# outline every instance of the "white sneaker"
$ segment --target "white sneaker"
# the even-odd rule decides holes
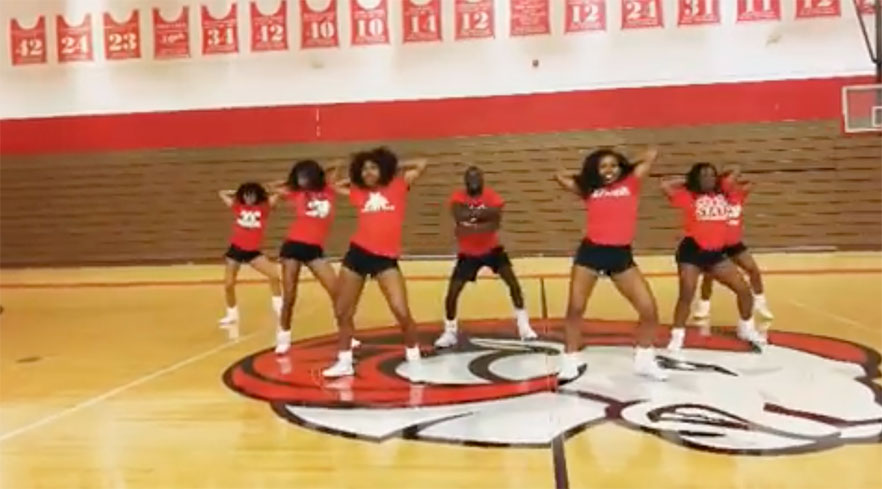
[[[238,308],[234,307],[230,308],[228,306],[225,316],[221,318],[218,322],[221,327],[228,326],[235,323],[239,322],[239,317]]]
[[[710,314],[711,304],[709,300],[703,300],[699,299],[694,305],[692,313],[692,316],[697,319],[702,319],[709,318]]]
[[[670,333],[670,340],[666,348],[669,352],[678,352],[682,350],[683,345],[685,337],[685,328],[673,328]]]
[[[757,346],[763,346],[767,344],[766,339],[755,329],[752,319],[748,321],[740,321],[737,330],[737,336],[741,339]]]
[[[712,330],[710,320],[706,318],[704,319],[699,319],[697,317],[693,324],[698,327],[700,335],[706,337],[712,335]]]
[[[538,338],[538,334],[534,331],[529,323],[524,324],[518,324],[518,333],[521,340],[534,340]]]
[[[405,356],[406,360],[404,372],[410,381],[414,383],[419,383],[424,381],[425,377],[421,359],[419,347],[410,347],[405,349]]]
[[[345,361],[339,358],[336,363],[330,367],[322,371],[322,375],[329,378],[338,377],[350,376],[354,375],[354,369],[351,361]]]
[[[521,340],[533,340],[539,337],[538,336],[530,325],[529,316],[525,309],[515,309],[515,318],[517,325],[518,333]]]
[[[566,381],[574,379],[580,375],[579,368],[582,364],[578,356],[578,353],[565,353],[560,356],[560,368],[556,378],[561,381]]]
[[[434,343],[435,347],[440,348],[450,348],[458,343],[457,330],[445,329],[444,331]]]
[[[341,377],[354,375],[352,351],[348,350],[349,351],[342,351],[338,353],[338,359],[336,363],[322,372],[323,377]]]
[[[764,298],[755,297],[754,306],[754,312],[759,315],[768,320],[774,319],[774,316],[770,310]]]
[[[290,349],[291,343],[291,330],[279,330],[277,333],[276,340],[275,353],[278,355],[282,355],[286,353]]]
[[[403,370],[404,375],[413,383],[422,383],[426,379],[421,358],[410,360],[406,360]]]
[[[641,348],[637,347],[635,351],[634,364],[634,370],[637,375],[647,377],[654,380],[661,381],[667,380],[669,376],[667,372],[658,365],[655,358],[654,352],[652,348]]]

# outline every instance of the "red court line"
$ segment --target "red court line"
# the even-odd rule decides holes
[[[0,289],[54,289],[97,288],[121,288],[167,286],[189,286],[222,285],[223,279],[204,279],[202,280],[170,280],[119,282],[81,282],[59,283],[8,283],[0,284]],[[807,276],[816,275],[847,274],[882,274],[882,268],[844,268],[838,269],[829,269],[793,270],[767,270],[762,273],[767,276],[782,275],[803,275]],[[570,278],[570,273],[548,273],[544,274],[518,274],[519,279],[566,279]],[[449,275],[406,275],[407,281],[445,281],[449,279]],[[646,278],[677,277],[677,272],[644,272]],[[244,279],[237,282],[239,284],[266,284],[266,279]],[[315,282],[315,278],[303,278],[299,283],[308,283]],[[479,280],[495,280],[494,276],[479,276]]]

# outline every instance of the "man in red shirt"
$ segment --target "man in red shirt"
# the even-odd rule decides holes
[[[452,214],[456,224],[455,232],[459,250],[456,264],[451,277],[445,301],[445,314],[444,331],[434,344],[437,348],[451,347],[457,343],[457,332],[456,309],[459,296],[467,282],[476,280],[479,270],[485,266],[501,277],[508,287],[515,310],[515,318],[520,339],[535,339],[537,335],[530,326],[528,313],[524,308],[524,301],[522,291],[508,256],[504,249],[500,244],[498,236],[504,202],[500,196],[490,188],[485,187],[482,171],[473,165],[467,169],[464,176],[465,188],[455,191],[451,196],[449,201]]]

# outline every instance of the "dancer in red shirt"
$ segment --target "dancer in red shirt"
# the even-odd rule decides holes
[[[740,179],[740,168],[734,167],[723,173],[720,184],[721,190],[725,193],[729,208],[726,237],[723,253],[747,274],[754,296],[754,311],[769,320],[775,318],[768,307],[764,292],[764,288],[760,270],[747,247],[743,242],[743,210],[747,197],[751,190],[752,182]],[[704,273],[701,285],[700,298],[696,303],[692,313],[694,317],[700,319],[708,318],[710,314],[710,299],[712,294],[713,278]]]
[[[739,338],[761,346],[765,341],[756,331],[753,316],[753,296],[749,287],[734,264],[723,252],[725,248],[729,214],[729,204],[721,188],[716,168],[711,163],[696,163],[688,172],[685,179],[670,179],[662,182],[662,189],[673,205],[682,210],[684,235],[676,252],[679,278],[679,295],[674,311],[673,327],[668,348],[671,352],[679,352],[682,348],[685,335],[685,325],[698,282],[699,276],[703,273],[708,274],[736,293],[740,318],[737,330]]]
[[[235,219],[232,231],[231,243],[225,255],[226,259],[225,280],[226,314],[219,322],[223,327],[232,324],[239,320],[235,289],[238,273],[242,264],[246,263],[268,278],[272,294],[272,308],[278,317],[282,304],[282,299],[279,278],[274,266],[261,252],[261,248],[269,214],[278,199],[275,195],[269,196],[263,186],[257,183],[250,182],[240,185],[236,191],[224,190],[219,192],[219,196],[227,206],[231,208]]]
[[[296,298],[300,272],[303,265],[308,268],[327,292],[333,302],[334,296],[336,274],[329,262],[324,259],[324,246],[334,218],[336,206],[336,194],[333,186],[336,175],[336,168],[326,175],[325,170],[314,160],[303,160],[294,164],[286,181],[276,187],[276,194],[288,201],[295,218],[291,223],[285,241],[281,247],[279,254],[282,265],[284,298],[275,350],[276,354],[284,354],[289,350],[291,341],[291,317]]]
[[[565,323],[566,346],[558,376],[561,380],[570,380],[580,375],[580,368],[583,364],[578,355],[582,347],[582,324],[587,302],[599,278],[607,275],[619,291],[632,305],[639,315],[638,335],[634,361],[634,372],[657,380],[666,380],[667,374],[656,362],[652,346],[658,322],[656,301],[648,284],[633,259],[631,246],[635,235],[641,185],[657,158],[657,151],[653,149],[646,152],[644,156],[633,164],[622,154],[608,149],[593,151],[585,158],[581,172],[575,174],[565,171],[558,174],[556,179],[563,188],[578,195],[584,202],[587,211],[585,237],[578,249],[572,266]]]
[[[456,234],[459,251],[456,264],[449,282],[445,303],[445,314],[444,333],[435,341],[435,346],[441,348],[451,347],[458,342],[456,314],[458,298],[467,282],[476,280],[479,270],[486,266],[501,277],[508,287],[515,310],[515,318],[519,337],[524,340],[535,339],[537,335],[530,326],[528,313],[524,308],[523,294],[509,258],[499,241],[498,235],[504,202],[496,192],[484,185],[483,171],[473,166],[467,169],[464,176],[465,188],[455,191],[449,199],[450,208],[456,224]]]
[[[354,375],[352,353],[353,317],[367,277],[375,277],[390,308],[403,331],[405,341],[406,375],[413,381],[421,381],[420,356],[416,326],[408,305],[406,283],[398,265],[402,244],[402,232],[409,188],[426,169],[426,160],[417,160],[403,163],[400,169],[397,156],[386,147],[354,154],[349,167],[349,179],[336,181],[335,188],[339,194],[348,196],[358,215],[357,228],[343,261],[337,286],[335,310],[340,335],[338,361],[322,373],[326,378]]]

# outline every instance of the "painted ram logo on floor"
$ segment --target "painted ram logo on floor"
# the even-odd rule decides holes
[[[654,434],[666,441],[708,451],[757,455],[807,452],[832,448],[848,443],[882,443],[882,388],[872,381],[879,376],[880,354],[866,347],[832,338],[787,332],[770,332],[770,344],[761,354],[728,333],[704,336],[693,330],[687,335],[683,361],[659,356],[664,367],[671,370],[671,380],[662,383],[645,380],[631,373],[633,323],[593,321],[585,327],[587,372],[573,381],[558,385],[555,375],[562,346],[562,328],[558,320],[535,322],[542,340],[526,343],[505,336],[513,329],[506,321],[465,322],[463,329],[471,337],[457,349],[424,356],[424,384],[413,384],[404,376],[402,339],[397,327],[358,332],[363,344],[356,352],[356,376],[348,378],[323,380],[320,373],[336,356],[336,336],[330,335],[297,342],[286,356],[278,357],[270,350],[250,355],[230,367],[223,376],[227,386],[244,395],[269,402],[276,413],[296,424],[322,432],[375,441],[394,437],[466,445],[548,447],[557,436],[568,437],[603,421]],[[438,326],[422,329],[422,344],[430,344]]]

